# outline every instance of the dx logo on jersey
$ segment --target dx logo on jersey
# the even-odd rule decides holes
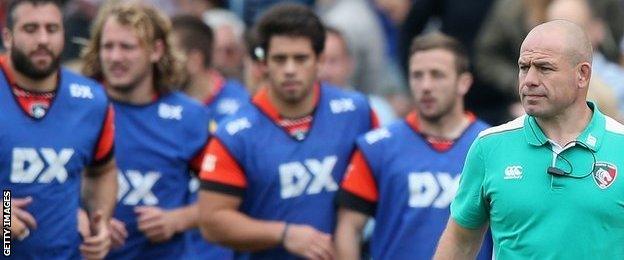
[[[416,208],[433,206],[435,208],[447,208],[453,199],[456,193],[458,187],[460,176],[453,177],[449,173],[439,172],[435,175],[430,172],[416,172],[408,174],[408,182],[410,194],[409,203],[409,207],[418,207]]]
[[[40,148],[38,152],[36,148],[13,148],[12,153],[12,161],[10,179],[11,183],[32,183],[36,181],[40,183],[50,183],[54,180],[56,180],[60,183],[64,183],[68,177],[68,173],[65,166],[70,160],[74,153],[74,149],[65,148],[60,150],[58,153],[52,148]]]
[[[308,159],[303,162],[291,162],[279,165],[279,169],[281,189],[281,198],[286,199],[296,197],[302,195],[304,192],[309,195],[320,193],[324,189],[329,192],[335,191],[339,188],[332,176],[332,172],[337,160],[337,156],[328,156],[321,161],[314,159]]]
[[[142,204],[150,206],[158,204],[159,201],[152,191],[152,188],[161,177],[161,173],[152,171],[143,174],[139,171],[135,170],[129,170],[125,171],[125,175],[121,170],[118,173],[118,201],[125,205],[135,206],[142,202]]]

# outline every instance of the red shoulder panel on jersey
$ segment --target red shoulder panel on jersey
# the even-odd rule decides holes
[[[246,177],[241,167],[231,154],[219,139],[214,136],[209,142],[206,154],[203,157],[200,174],[201,185],[202,189],[224,193],[238,196],[242,196],[247,185]]]
[[[98,142],[96,147],[94,159],[92,166],[102,165],[106,163],[113,157],[114,151],[114,110],[110,104],[107,109],[106,116],[102,128]]]
[[[203,161],[204,158],[207,153],[209,145],[210,137],[206,142],[204,146],[192,159],[189,164],[190,169],[196,173],[199,174]]]
[[[341,190],[338,196],[338,202],[340,206],[347,207],[368,215],[373,215],[374,213],[375,206],[378,200],[378,192],[376,182],[364,156],[361,151],[356,150],[353,155],[346,174],[341,186]]]

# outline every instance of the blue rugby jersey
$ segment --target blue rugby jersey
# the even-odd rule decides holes
[[[17,259],[80,259],[79,245],[81,241],[77,228],[77,213],[79,206],[82,171],[95,162],[94,158],[107,114],[108,100],[101,86],[96,82],[64,69],[59,71],[59,81],[55,96],[44,117],[37,119],[29,116],[21,107],[12,93],[9,81],[11,77],[4,68],[0,77],[0,166],[0,187],[11,190],[13,198],[33,197],[33,202],[26,209],[37,221],[37,228],[30,230],[30,235],[22,241],[13,240],[11,256]]]
[[[308,224],[325,233],[332,233],[335,226],[335,212],[334,197],[347,165],[349,159],[355,147],[355,138],[373,127],[372,113],[365,96],[325,85],[317,87],[318,98],[310,129],[304,139],[296,139],[274,121],[270,111],[264,105],[267,101],[266,90],[260,92],[254,99],[254,106],[247,106],[238,113],[221,123],[210,145],[221,144],[229,153],[215,160],[228,160],[233,158],[240,167],[241,175],[231,176],[234,172],[202,171],[201,176],[203,189],[242,197],[240,210],[252,218],[267,220],[278,220],[300,224]],[[280,247],[252,253],[236,252],[235,259],[297,259]],[[207,156],[214,156],[209,148]]]
[[[191,161],[202,152],[208,138],[208,116],[202,105],[181,93],[174,92],[161,97],[154,102],[144,105],[134,105],[112,101],[116,112],[116,151],[119,170],[119,188],[118,201],[114,216],[125,223],[129,235],[123,247],[112,251],[107,258],[112,259],[161,259],[186,258],[188,243],[187,233],[176,234],[168,242],[153,244],[138,230],[137,217],[134,211],[136,206],[155,206],[167,210],[188,206],[190,193],[187,187],[191,178],[189,166]]]
[[[464,131],[462,135],[444,150],[434,148],[430,142],[418,131],[416,114],[412,113],[406,119],[368,133],[359,138],[357,142],[358,149],[353,158],[351,170],[345,178],[338,199],[339,205],[375,217],[375,228],[371,238],[370,247],[372,259],[432,259],[439,239],[447,223],[450,212],[449,207],[457,188],[459,178],[468,149],[479,133],[489,126],[471,116],[473,122]],[[491,259],[492,239],[487,237],[478,259]]]

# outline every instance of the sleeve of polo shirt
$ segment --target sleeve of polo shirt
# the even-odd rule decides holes
[[[478,139],[472,144],[465,161],[457,193],[451,205],[451,215],[456,222],[461,226],[468,229],[477,229],[482,227],[485,222],[489,219],[488,207],[483,194],[483,183],[485,172],[482,149],[480,143],[480,139]]]

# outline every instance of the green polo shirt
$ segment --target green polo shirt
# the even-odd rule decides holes
[[[459,225],[469,229],[477,229],[489,221],[495,245],[494,249],[497,259],[624,259],[624,177],[619,177],[624,167],[624,126],[601,113],[592,103],[587,103],[593,110],[591,121],[577,139],[580,144],[566,146],[558,155],[532,116],[523,116],[506,124],[483,131],[472,145],[465,163],[458,192],[451,206],[452,217]],[[575,177],[548,174],[547,169],[551,166],[555,166]]]

